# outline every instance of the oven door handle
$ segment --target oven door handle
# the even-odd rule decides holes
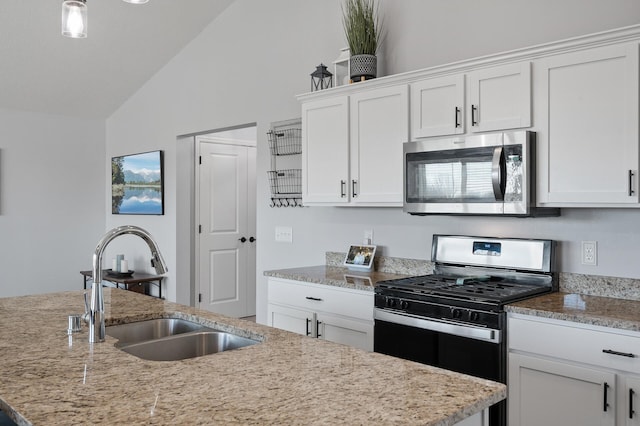
[[[474,325],[462,325],[458,323],[442,320],[427,319],[417,316],[386,311],[375,307],[374,312],[374,319],[387,322],[439,332],[447,334],[495,343],[497,344],[501,342],[501,334],[500,330],[473,326]]]

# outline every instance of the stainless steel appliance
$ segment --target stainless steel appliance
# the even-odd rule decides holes
[[[555,245],[552,240],[511,239],[462,236],[434,235],[431,256],[435,266],[433,274],[379,282],[375,288],[374,333],[374,351],[500,382],[506,383],[506,321],[505,304],[558,290],[554,259]],[[506,426],[506,401],[490,408],[490,426]]]
[[[418,141],[404,144],[404,211],[415,215],[434,214],[469,214],[492,215],[534,216],[559,215],[559,209],[536,208],[535,195],[535,133],[527,131],[514,131],[462,137]]]

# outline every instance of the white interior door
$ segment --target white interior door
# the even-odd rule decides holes
[[[198,188],[199,196],[199,226],[198,275],[199,307],[229,316],[240,317],[255,315],[255,147],[211,143],[200,141],[199,145],[200,157]]]

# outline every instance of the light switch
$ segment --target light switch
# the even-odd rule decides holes
[[[275,241],[278,242],[286,242],[291,243],[292,241],[292,229],[291,227],[281,226],[277,226],[275,229]]]

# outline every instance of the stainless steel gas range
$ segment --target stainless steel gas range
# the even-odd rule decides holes
[[[550,240],[434,235],[432,245],[432,260],[435,264],[433,274],[379,282],[375,290],[375,306],[374,351],[500,382],[506,383],[506,321],[505,304],[557,290],[557,276],[555,272],[555,243]],[[490,408],[490,425],[506,426],[506,401]]]

